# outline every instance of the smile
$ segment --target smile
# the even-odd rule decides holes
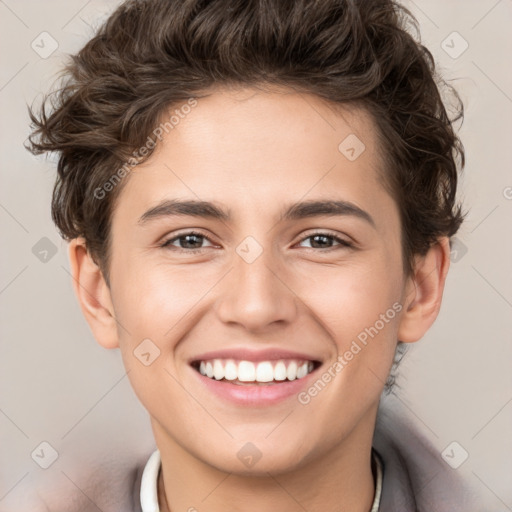
[[[274,384],[302,379],[314,370],[317,365],[313,360],[287,359],[260,361],[256,362],[245,360],[221,359],[217,359],[195,361],[192,365],[200,374],[210,379],[220,381],[222,380],[229,381],[233,384],[245,385],[266,384]]]

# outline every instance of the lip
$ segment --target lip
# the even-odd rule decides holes
[[[206,390],[222,400],[240,407],[265,407],[279,403],[296,396],[310,385],[311,380],[316,378],[319,369],[322,364],[319,358],[303,353],[273,349],[255,351],[245,348],[239,349],[213,351],[196,356],[189,361],[192,370]],[[250,384],[240,385],[224,380],[215,380],[202,375],[193,365],[198,362],[212,359],[225,359],[244,360],[256,362],[281,360],[285,359],[308,360],[315,362],[315,368],[305,377],[291,381],[284,381],[274,384]]]
[[[264,407],[276,404],[290,398],[296,396],[305,389],[310,386],[311,379],[316,377],[317,368],[303,378],[292,381],[284,381],[276,384],[264,385],[241,385],[233,384],[228,381],[218,381],[204,376],[195,370],[193,370],[203,385],[213,394],[238,406],[255,407]]]
[[[317,362],[321,362],[321,358],[309,354],[286,350],[269,348],[261,350],[253,350],[246,348],[234,348],[232,349],[227,349],[207,352],[189,359],[189,364],[191,365],[200,361],[204,361],[216,359],[224,359],[243,360],[255,362],[283,360],[289,359],[304,360],[308,360]]]

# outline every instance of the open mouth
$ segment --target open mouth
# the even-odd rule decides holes
[[[269,385],[302,379],[314,371],[321,363],[318,361],[294,359],[286,359],[262,361],[254,362],[246,360],[222,359],[211,359],[209,360],[200,360],[192,362],[192,367],[202,375],[210,379],[218,381],[225,381],[233,384],[242,385]]]

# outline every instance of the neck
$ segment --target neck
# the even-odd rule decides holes
[[[318,512],[328,510],[349,510],[353,512],[369,512],[374,498],[375,484],[371,468],[371,446],[374,424],[374,420],[370,428],[356,427],[350,435],[337,445],[320,455],[300,464],[294,470],[283,472],[272,471],[256,476],[224,472],[199,459],[179,445],[154,421],[153,427],[162,462],[158,485],[160,512],[189,511],[200,511],[207,508],[209,512],[225,512],[227,502],[231,511],[254,512],[264,510],[279,510],[283,512]]]

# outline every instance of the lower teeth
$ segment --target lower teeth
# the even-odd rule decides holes
[[[244,382],[237,380],[227,381],[229,380],[223,379],[220,381],[229,382],[233,384],[244,386],[251,385],[256,385],[261,386],[278,384],[281,382],[287,382],[285,381],[280,381],[260,382],[254,381],[248,382]]]

